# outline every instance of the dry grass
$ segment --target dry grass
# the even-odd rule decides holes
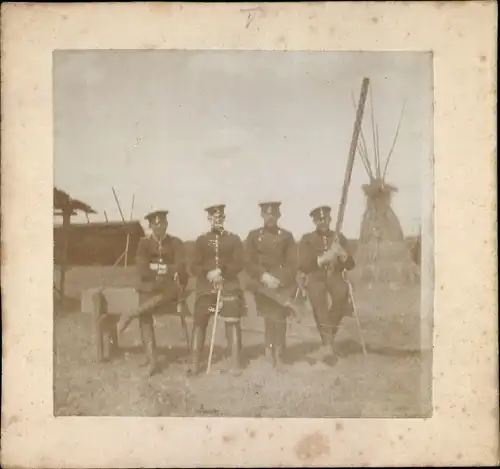
[[[241,376],[235,377],[225,373],[223,329],[218,330],[212,375],[185,376],[187,353],[178,318],[162,317],[157,320],[158,343],[163,356],[161,373],[148,379],[145,370],[138,365],[142,357],[136,323],[120,337],[123,354],[111,363],[95,363],[95,341],[90,315],[76,312],[58,317],[55,324],[55,415],[126,415],[149,416],[188,415],[193,416],[334,417],[416,417],[421,415],[419,384],[421,369],[419,349],[420,318],[419,313],[419,285],[394,290],[383,286],[355,290],[356,303],[369,354],[366,368],[363,361],[356,324],[353,318],[345,318],[338,336],[340,359],[334,367],[317,359],[315,350],[318,340],[311,314],[289,328],[289,362],[286,371],[277,375],[267,368],[262,355],[263,328],[250,296],[248,314],[244,321],[244,342],[245,368]],[[84,288],[96,286],[96,269],[77,269],[68,276],[68,290],[76,294]],[[126,283],[131,276],[122,270],[108,284]]]

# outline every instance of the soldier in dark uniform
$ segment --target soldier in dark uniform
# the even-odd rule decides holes
[[[150,375],[154,374],[157,369],[156,344],[154,329],[153,313],[160,310],[165,311],[177,307],[182,292],[186,287],[188,280],[183,242],[176,237],[167,234],[167,211],[156,211],[146,216],[152,231],[150,235],[141,239],[138,245],[136,256],[136,266],[139,279],[138,290],[140,297],[140,306],[136,311],[122,317],[118,326],[119,331],[124,331],[134,318],[138,318],[142,342],[146,352]]]
[[[225,322],[225,328],[227,343],[231,360],[231,371],[237,371],[240,367],[240,357],[242,345],[241,330],[241,318],[245,311],[245,306],[243,294],[238,276],[243,268],[244,258],[244,251],[241,239],[235,234],[231,233],[224,228],[225,216],[225,205],[215,205],[205,209],[208,214],[208,219],[211,225],[210,231],[198,237],[195,244],[194,255],[191,267],[192,274],[196,277],[196,297],[194,311],[194,326],[192,342],[192,371],[195,375],[200,371],[201,357],[205,343],[207,327],[211,317],[219,306],[219,318]],[[217,298],[219,289],[221,291],[219,305],[217,305]]]
[[[299,305],[293,298],[297,291],[298,286],[296,282],[297,265],[296,244],[292,233],[278,226],[281,202],[268,202],[260,204],[262,217],[264,221],[263,227],[250,232],[246,241],[246,271],[250,277],[246,287],[254,294],[259,315],[265,318],[265,341],[266,357],[276,367],[281,367],[286,337],[287,317],[301,312]]]
[[[335,355],[334,339],[343,318],[352,314],[352,306],[348,284],[344,278],[344,271],[353,269],[355,263],[349,252],[346,238],[340,233],[336,233],[330,229],[331,217],[331,207],[323,206],[312,210],[310,214],[316,226],[316,230],[303,236],[299,244],[299,268],[306,276],[307,283],[306,287],[317,327],[320,334],[322,345],[322,353],[327,355],[331,354]]]

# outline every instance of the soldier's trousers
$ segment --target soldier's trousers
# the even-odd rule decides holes
[[[341,322],[346,315],[350,314],[349,306],[349,291],[348,286],[341,277],[329,279],[325,281],[309,281],[307,284],[307,290],[317,328],[320,334],[321,340],[323,345],[328,345],[332,344]],[[331,305],[329,303],[330,299]]]
[[[154,328],[154,321],[152,313],[145,313],[138,317],[139,328],[142,342],[145,347],[148,343],[154,348],[156,348],[156,340]]]
[[[244,309],[242,293],[235,292],[234,295],[224,295],[222,299],[222,307],[219,312],[219,317],[225,324],[225,331],[228,348],[233,358],[234,365],[238,366],[239,360],[239,356],[242,346],[241,319]],[[196,300],[194,310],[193,349],[193,359],[196,369],[199,365],[201,351],[204,346],[208,324],[211,316],[214,315],[217,299],[217,293],[200,295]]]
[[[288,309],[279,304],[271,299],[255,293],[256,305],[258,310],[258,314],[264,318],[265,334],[265,347],[268,349],[284,349],[286,345],[287,317],[289,313]]]

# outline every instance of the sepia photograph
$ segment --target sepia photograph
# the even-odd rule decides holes
[[[421,246],[432,246],[431,230],[421,230],[432,222],[433,77],[431,52],[370,52],[139,50],[66,50],[53,52],[54,158],[54,416],[75,416],[423,418],[432,414],[431,391],[424,392],[432,361],[424,359],[423,335],[432,335],[432,302],[422,303],[423,295],[433,295],[432,269],[421,269]]]
[[[2,440],[1,467],[64,468],[170,467],[453,467],[498,465],[498,328],[496,248],[496,6],[494,2],[442,2],[191,3],[1,4],[1,108]]]

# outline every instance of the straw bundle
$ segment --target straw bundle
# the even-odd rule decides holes
[[[369,177],[369,184],[364,184],[362,188],[366,198],[366,208],[362,219],[359,242],[356,254],[356,266],[349,275],[354,281],[373,283],[400,284],[411,284],[418,280],[418,272],[410,256],[410,252],[406,243],[401,225],[391,206],[392,195],[397,192],[397,188],[386,182],[386,176],[391,158],[393,154],[404,112],[404,104],[391,147],[383,163],[381,159],[379,143],[378,126],[375,122],[374,116],[373,97],[370,93],[371,109],[371,122],[373,142],[373,160],[370,162],[367,140],[361,129],[361,142],[357,149],[359,155]]]
[[[385,283],[412,284],[418,281],[419,276],[418,271],[415,265],[411,260],[409,251],[405,242],[377,241],[372,241],[365,243],[360,243],[356,253],[356,268],[350,273],[350,278],[358,283]]]
[[[381,179],[373,178],[370,183],[362,186],[364,192],[366,196],[366,207],[361,224],[360,240],[356,254],[356,267],[351,274],[352,279],[362,283],[383,283],[412,284],[419,280],[418,270],[412,261],[410,251],[404,239],[403,231],[400,223],[390,204],[392,196],[397,191],[396,187],[386,183]]]
[[[360,242],[364,243],[374,239],[403,242],[403,232],[399,221],[390,204],[393,193],[398,191],[395,187],[380,180],[376,179],[370,183],[362,186],[364,192],[366,196],[366,209],[364,213],[361,225]]]

